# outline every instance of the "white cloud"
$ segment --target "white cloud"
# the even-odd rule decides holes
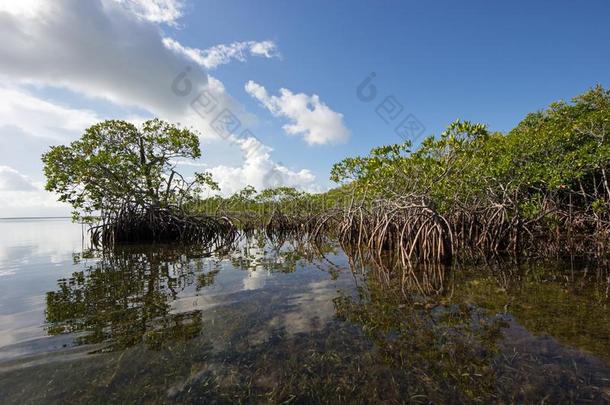
[[[256,42],[251,42],[250,47],[250,51],[253,55],[262,56],[267,58],[280,57],[279,50],[278,52],[276,44],[272,41],[266,40],[268,41]]]
[[[155,23],[166,23],[171,25],[175,25],[178,19],[182,17],[182,13],[184,6],[183,1],[177,0],[114,0],[130,9],[135,14],[142,18]]]
[[[311,145],[343,142],[347,140],[349,133],[343,122],[343,115],[330,109],[326,104],[321,101],[318,95],[309,96],[303,93],[294,94],[289,89],[281,88],[279,96],[270,96],[265,88],[259,84],[249,80],[244,87],[247,92],[256,99],[275,116],[287,118],[293,122],[282,127],[288,135],[302,135],[305,141]]]
[[[245,124],[254,119],[226,91],[224,86],[218,79],[208,76],[204,67],[194,65],[200,62],[209,66],[241,58],[244,53],[270,57],[276,54],[276,47],[271,41],[257,42],[252,41],[218,46],[205,50],[187,48],[166,36],[157,22],[161,17],[141,18],[143,12],[155,14],[157,10],[166,10],[169,19],[174,10],[180,10],[180,2],[170,1],[147,2],[143,0],[60,0],[42,2],[26,0],[33,7],[26,12],[19,7],[0,7],[0,82],[10,82],[13,86],[25,83],[31,83],[41,87],[61,87],[92,98],[102,98],[122,107],[135,107],[146,110],[152,115],[199,129],[205,138],[219,138],[208,127],[218,112],[226,108],[233,112]],[[218,104],[213,114],[205,116],[196,114],[191,107],[192,100],[204,90],[212,94]],[[175,86],[187,86],[187,92],[178,93]],[[199,55],[204,60],[196,62]]]
[[[70,207],[63,203],[58,202],[54,195],[41,189],[27,191],[4,191],[0,190],[0,217],[21,217],[44,216],[69,216],[71,211]]]
[[[42,182],[43,178],[41,156],[52,145],[69,142],[79,136],[87,126],[101,120],[93,111],[76,109],[52,103],[21,89],[0,85],[0,97],[3,101],[0,105],[0,217],[26,216],[69,215],[70,211],[69,206],[56,201],[57,197],[43,189]]]
[[[41,156],[50,146],[70,142],[82,134],[85,128],[100,120],[96,113],[88,110],[80,110],[57,104],[42,99],[22,89],[3,87],[0,83],[0,97],[3,101],[0,105],[0,165],[9,166],[13,169],[30,177],[35,181],[42,181],[42,167]],[[4,174],[9,173],[5,170]]]
[[[12,0],[0,0],[0,12],[9,12],[16,15],[28,16],[32,16],[36,14],[38,10],[42,8],[45,0],[22,0],[18,1]]]
[[[0,0],[0,98],[0,164],[18,172],[5,171],[4,189],[0,194],[0,208],[5,215],[39,215],[70,212],[65,205],[57,203],[55,196],[43,190],[40,155],[52,144],[69,142],[81,134],[86,127],[104,118],[99,113],[49,101],[40,96],[48,88],[64,88],[78,96],[108,100],[116,106],[137,108],[158,117],[195,128],[207,139],[222,140],[209,126],[218,113],[227,108],[242,121],[240,131],[251,126],[255,118],[228,94],[222,82],[208,75],[205,70],[236,60],[244,60],[251,55],[270,58],[279,56],[276,45],[270,41],[248,41],[216,46],[206,50],[185,47],[168,38],[160,24],[175,25],[184,10],[183,1],[167,0],[26,0],[14,1]],[[228,194],[250,184],[257,187],[288,185],[306,188],[314,181],[314,175],[307,170],[295,171],[273,161],[270,154],[271,149],[252,139],[236,141],[245,158],[242,166],[216,165],[212,170]],[[204,90],[215,99],[215,110],[207,115],[193,109],[193,99]],[[20,184],[18,174],[33,179],[35,189],[16,191]],[[171,85],[188,83],[187,95],[179,94]],[[25,84],[36,86],[36,94],[25,90]],[[132,117],[137,122],[144,117]]]
[[[105,99],[122,106],[137,106],[158,115],[173,119],[188,111],[189,98],[176,96],[171,89],[172,81],[191,61],[167,48],[163,43],[163,33],[158,24],[141,17],[123,3],[112,0],[83,1],[79,0],[57,0],[39,3],[35,12],[25,13],[5,8],[0,9],[0,37],[4,39],[0,45],[0,75],[14,83],[33,83],[44,86],[63,87],[87,96]],[[191,72],[189,78],[195,92],[207,85],[207,75],[201,70]],[[127,3],[134,5],[145,2],[132,2]]]
[[[141,19],[157,23],[163,23],[175,25],[177,21],[183,15],[184,4],[184,0],[104,0],[108,2],[113,1]],[[44,10],[53,3],[48,0],[0,0],[0,11],[23,16],[34,16]]]
[[[11,92],[21,84],[31,83],[42,89],[46,87],[59,87],[66,88],[77,94],[108,100],[119,106],[143,109],[152,115],[198,129],[204,138],[219,138],[208,126],[218,112],[227,107],[245,123],[253,119],[228,93],[220,81],[207,75],[204,69],[188,67],[194,63],[191,58],[167,48],[163,41],[164,35],[156,21],[177,18],[181,2],[169,1],[121,0],[70,0],[10,2],[0,0],[0,63],[0,83],[11,83]],[[92,121],[89,113],[83,112],[79,118],[74,110],[65,115],[66,120],[43,128],[35,123],[47,121],[30,115],[25,119],[26,112],[33,109],[38,115],[47,110],[51,113],[60,109],[49,103],[19,94],[11,112],[8,106],[0,106],[0,119],[9,116],[16,110],[20,111],[18,122],[2,120],[0,125],[15,125],[35,135],[44,134],[48,136],[49,129],[83,129]],[[203,91],[211,93],[217,102],[215,113],[206,116],[198,115],[191,106],[191,101]],[[188,88],[187,94],[177,94],[174,85],[182,86],[186,84]],[[14,94],[2,89],[6,97],[13,98]],[[167,18],[153,17],[160,13],[168,13]],[[139,15],[145,12],[153,16],[145,19]],[[14,5],[28,4],[23,7]]]
[[[16,170],[8,166],[0,165],[0,191],[32,191],[36,189],[31,180]]]
[[[51,103],[20,89],[0,87],[0,98],[4,101],[0,105],[0,217],[39,216],[63,216],[71,214],[68,205],[57,201],[57,196],[44,190],[41,155],[48,150],[49,146],[68,142],[81,135],[85,128],[100,119],[93,111],[76,109]]]
[[[68,206],[62,203],[59,203],[53,195],[43,190],[41,183],[37,183],[13,168],[5,165],[0,165],[0,217],[36,216],[57,215],[67,215],[70,211]]]
[[[279,53],[274,42],[270,41],[266,41],[258,42],[254,41],[236,42],[229,44],[222,44],[203,50],[194,48],[186,47],[173,39],[164,37],[163,42],[165,46],[178,54],[184,55],[203,67],[210,70],[235,60],[245,62],[248,55],[260,56],[268,58],[279,57]]]
[[[98,116],[92,111],[72,108],[55,104],[37,97],[22,89],[0,86],[0,98],[2,102],[0,106],[0,125],[4,127],[10,126],[19,128],[33,136],[58,140],[65,140],[67,135],[74,135],[79,133],[87,127],[100,120]],[[0,130],[0,138],[4,132]]]
[[[234,142],[239,145],[244,157],[244,163],[240,166],[228,166],[220,165],[208,169],[220,186],[223,194],[228,195],[240,190],[249,185],[254,187],[258,190],[283,186],[288,186],[310,191],[314,189],[315,176],[309,170],[303,169],[299,171],[294,171],[280,163],[273,162],[270,155],[271,149],[255,138],[251,137],[244,139],[234,138]]]

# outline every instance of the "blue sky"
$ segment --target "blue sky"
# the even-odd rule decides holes
[[[491,2],[487,1],[401,2],[324,1],[294,2],[229,2],[214,2],[211,7],[194,7],[184,20],[185,28],[176,32],[176,37],[188,45],[200,47],[252,38],[275,40],[282,54],[282,60],[259,60],[227,66],[218,75],[236,97],[240,94],[243,81],[254,77],[269,89],[284,87],[307,93],[319,94],[327,104],[344,115],[351,137],[348,144],[330,147],[305,147],[294,139],[285,137],[273,122],[260,133],[260,138],[272,144],[279,159],[299,167],[313,167],[318,177],[324,177],[332,163],[346,156],[366,152],[371,146],[401,141],[375,113],[375,105],[358,102],[354,88],[371,72],[377,72],[376,83],[382,94],[393,95],[424,124],[427,133],[437,134],[451,121],[458,117],[487,123],[494,130],[508,131],[527,113],[542,108],[554,100],[570,98],[597,83],[607,86],[610,72],[610,26],[605,19],[610,13],[610,3],[602,1],[577,4],[573,2]],[[243,103],[264,117],[264,112],[246,97]]]
[[[43,182],[37,156],[52,140],[68,141],[77,137],[87,122],[107,118],[142,120],[153,115],[183,122],[203,132],[204,156],[199,165],[210,170],[232,191],[250,182],[261,188],[271,170],[279,184],[320,191],[332,186],[327,177],[332,164],[346,157],[365,153],[374,146],[402,141],[393,128],[410,113],[425,127],[425,135],[438,133],[456,117],[486,123],[493,130],[508,131],[526,114],[559,99],[569,99],[596,84],[610,87],[609,1],[568,2],[412,1],[261,1],[91,0],[86,6],[73,0],[58,0],[53,8],[35,0],[23,0],[37,12],[24,11],[14,2],[0,1],[0,13],[5,41],[0,47],[0,89],[12,96],[11,112],[0,116],[0,208],[9,213],[64,212],[39,190]],[[195,81],[196,86],[217,85],[215,94],[259,140],[255,148],[243,140],[231,143],[214,135],[206,123],[185,113],[187,106],[168,90],[174,77],[185,65],[202,70],[209,80]],[[222,45],[241,44],[240,61],[224,53],[226,60],[216,65],[193,57],[185,49],[204,55]],[[376,107],[390,95],[404,108],[389,125],[376,112]],[[377,97],[369,103],[357,99],[356,88],[373,71]],[[319,115],[297,110],[299,99],[312,101]],[[31,43],[10,26],[27,27]],[[19,197],[32,199],[32,205],[15,204]],[[35,35],[55,40],[44,47]],[[57,20],[56,29],[41,23],[48,19]],[[28,105],[36,105],[42,112],[32,112]],[[282,88],[288,91],[286,98],[278,97]]]
[[[406,2],[321,1],[295,2],[212,2],[212,7],[195,5],[191,13],[184,18],[185,28],[176,32],[176,37],[187,45],[202,47],[250,38],[275,40],[282,54],[282,60],[259,60],[226,66],[218,75],[236,97],[240,94],[243,81],[254,78],[270,90],[285,87],[302,92],[319,94],[328,105],[345,116],[345,122],[351,133],[350,141],[342,146],[305,148],[293,139],[284,137],[278,129],[260,133],[265,141],[272,142],[278,156],[297,165],[313,165],[322,168],[320,175],[326,173],[331,163],[345,156],[366,152],[370,147],[399,140],[390,127],[375,115],[375,105],[358,102],[354,88],[372,71],[376,72],[380,93],[393,95],[426,126],[427,132],[437,134],[451,121],[458,117],[487,123],[494,130],[508,131],[527,113],[544,107],[554,100],[570,98],[597,83],[608,86],[610,77],[610,25],[606,22],[610,11],[610,3],[604,0],[578,3],[567,1],[513,2],[468,1]],[[256,102],[245,97],[243,102],[263,117],[265,112],[257,108]]]

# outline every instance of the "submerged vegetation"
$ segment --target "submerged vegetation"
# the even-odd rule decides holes
[[[69,352],[50,362],[40,361],[29,367],[16,367],[3,375],[0,387],[13,402],[28,398],[98,402],[111,396],[115,401],[169,403],[181,402],[318,403],[530,403],[545,398],[550,402],[605,402],[609,394],[607,325],[610,316],[602,296],[607,270],[560,269],[551,264],[536,266],[499,263],[439,273],[440,266],[426,264],[405,275],[410,281],[401,284],[399,274],[387,274],[367,251],[343,251],[335,241],[313,243],[306,237],[287,237],[281,242],[268,238],[262,230],[240,237],[231,249],[207,255],[207,249],[187,245],[117,246],[112,249],[85,251],[74,259],[83,266],[46,295],[46,319],[48,335],[73,337],[69,350],[76,354],[83,344],[89,355],[70,358]],[[268,286],[246,290],[241,283],[256,275],[267,277]],[[25,381],[41,381],[37,389],[22,390]],[[555,341],[579,348],[606,362],[562,346]],[[60,379],[63,384],[46,384],[51,379]],[[396,259],[386,258],[386,266]]]

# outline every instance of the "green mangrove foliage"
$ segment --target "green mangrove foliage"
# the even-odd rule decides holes
[[[89,127],[82,137],[68,145],[54,146],[42,157],[47,182],[46,189],[59,194],[59,200],[70,204],[74,209],[74,217],[101,216],[102,225],[94,230],[94,236],[99,237],[101,231],[103,238],[118,241],[143,240],[171,240],[201,237],[202,229],[218,232],[227,227],[209,218],[196,218],[185,212],[184,207],[199,195],[204,188],[219,189],[208,173],[195,173],[192,179],[187,179],[175,169],[176,159],[195,159],[201,156],[198,135],[192,131],[157,119],[145,121],[140,129],[129,122],[114,120],[105,121]]]
[[[407,246],[406,257],[415,253],[425,258],[438,259],[448,258],[442,249],[474,255],[509,252],[545,255],[567,252],[596,253],[607,245],[610,228],[610,188],[608,182],[610,166],[610,92],[600,87],[595,88],[573,99],[573,103],[557,102],[544,110],[530,114],[512,130],[505,134],[489,131],[484,125],[457,120],[439,138],[429,137],[414,151],[409,143],[374,148],[368,156],[345,159],[333,167],[331,177],[334,181],[350,184],[359,198],[359,205],[351,210],[344,231],[377,246],[394,243],[398,246]]]
[[[491,131],[483,124],[456,120],[437,138],[429,136],[415,149],[410,142],[376,147],[366,156],[346,158],[332,167],[331,179],[342,186],[324,193],[312,195],[287,186],[259,191],[249,186],[229,197],[200,198],[202,188],[218,189],[208,173],[197,174],[191,182],[174,170],[175,159],[194,159],[200,156],[197,136],[190,131],[156,120],[146,122],[141,129],[121,121],[107,121],[89,128],[81,139],[68,146],[53,147],[43,158],[48,190],[54,191],[83,215],[101,212],[104,229],[111,229],[114,240],[161,240],[209,239],[218,233],[227,235],[239,228],[249,230],[263,227],[270,233],[301,232],[316,238],[324,234],[336,235],[344,243],[366,246],[380,256],[388,249],[398,250],[403,266],[416,260],[447,263],[458,257],[475,258],[497,254],[548,256],[577,253],[600,256],[606,251],[610,229],[610,92],[598,86],[568,102],[553,103],[547,109],[530,114],[507,134]]]
[[[448,263],[455,257],[475,258],[497,254],[551,256],[571,253],[601,255],[607,247],[610,228],[609,144],[610,92],[598,86],[568,102],[554,103],[544,110],[530,114],[512,130],[505,134],[491,131],[483,124],[456,120],[437,138],[429,136],[415,149],[410,142],[373,148],[367,156],[347,158],[333,166],[330,178],[342,186],[321,194],[310,194],[286,187],[258,192],[250,186],[227,198],[217,197],[193,202],[190,208],[197,212],[212,212],[238,219],[245,228],[263,226],[270,231],[304,231],[314,237],[330,233],[345,243],[363,245],[380,256],[390,248],[398,251],[403,266],[416,260]]]

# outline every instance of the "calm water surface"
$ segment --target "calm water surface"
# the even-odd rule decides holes
[[[608,403],[610,399],[610,310],[608,270],[599,266],[545,264],[521,266],[498,264],[476,267],[415,269],[396,278],[379,271],[378,267],[328,241],[315,247],[296,240],[270,240],[260,233],[244,239],[234,248],[212,254],[195,246],[131,246],[105,251],[91,249],[83,238],[81,226],[64,219],[0,220],[0,403],[116,402],[125,403],[235,403],[315,403],[416,403],[537,402]]]

